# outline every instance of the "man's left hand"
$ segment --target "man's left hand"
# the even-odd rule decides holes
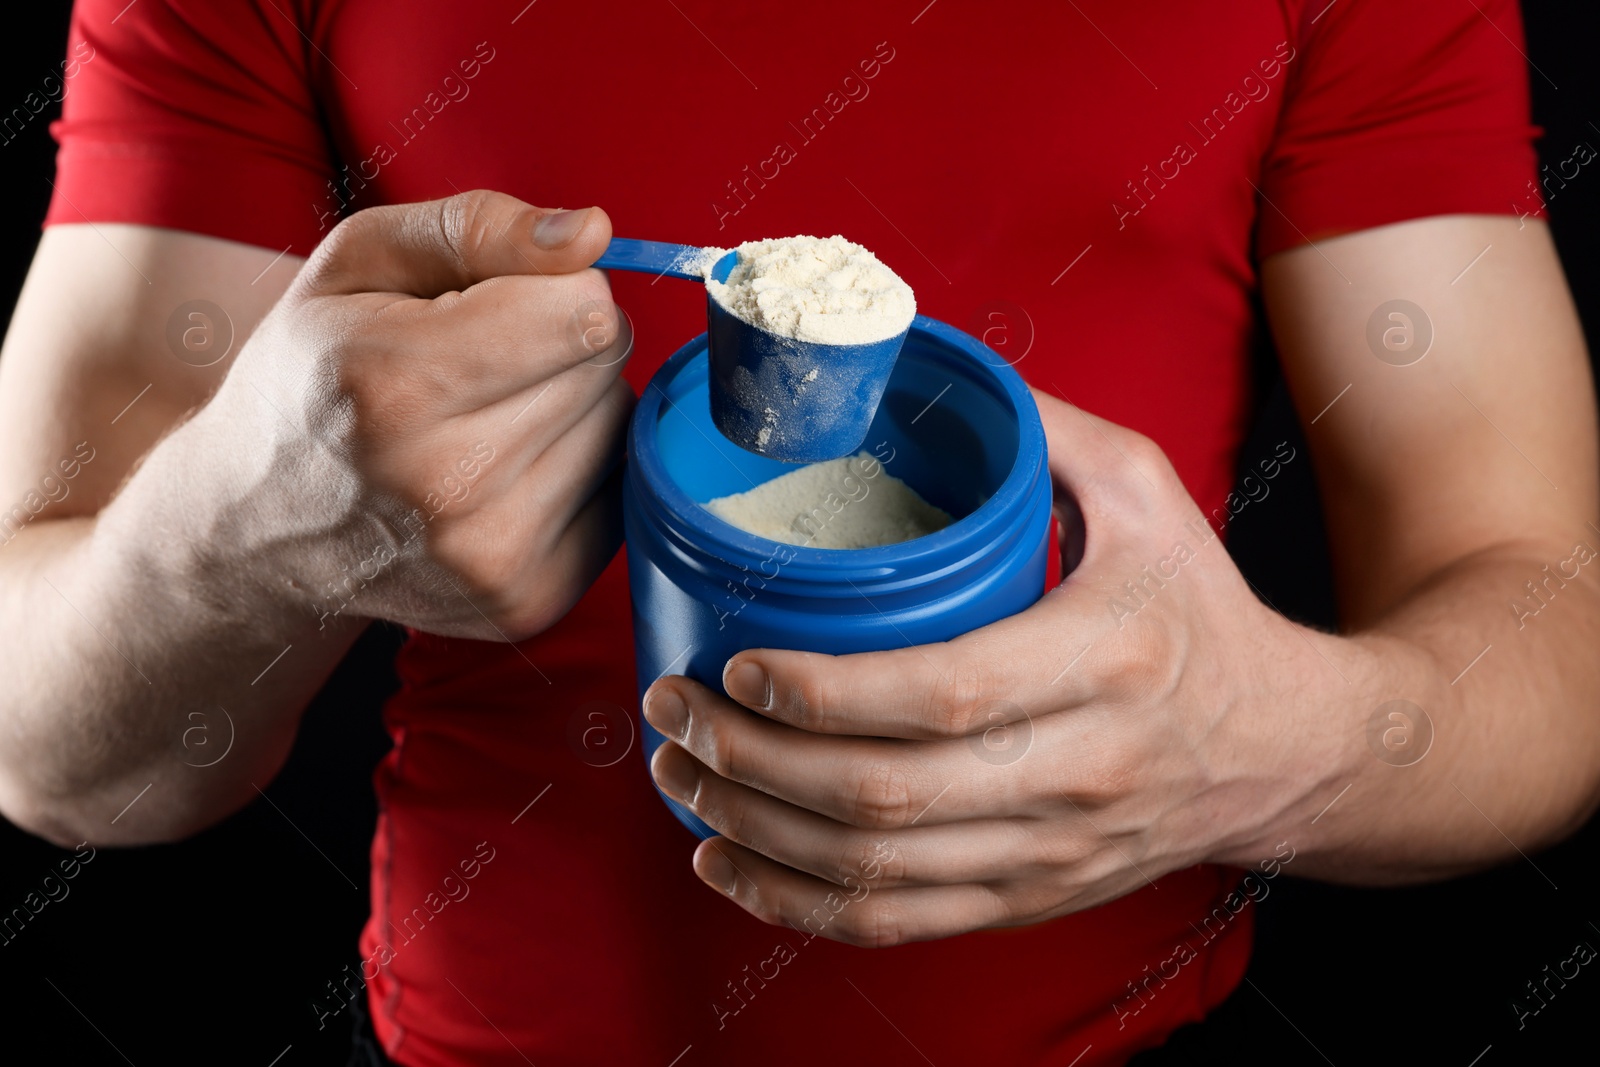
[[[646,694],[645,717],[669,738],[651,763],[656,782],[722,835],[702,843],[693,859],[698,876],[764,921],[797,925],[826,904],[826,936],[857,945],[880,946],[1040,921],[1112,900],[1177,869],[1208,861],[1248,864],[1272,853],[1269,840],[1281,817],[1338,778],[1349,740],[1319,712],[1319,702],[1365,651],[1360,644],[1296,626],[1258,600],[1160,449],[1147,438],[1036,392],[1046,431],[1067,577],[1029,610],[944,643],[841,656],[762,649],[738,654],[726,664],[723,696],[685,677],[664,677]],[[1263,462],[1263,486],[1292,453]]]

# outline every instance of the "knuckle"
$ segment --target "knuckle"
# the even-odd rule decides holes
[[[1025,920],[1032,910],[1032,900],[1036,892],[1029,888],[1018,886],[980,886],[991,902],[990,914],[992,926],[1005,926],[1013,925]]]
[[[1131,480],[1141,489],[1148,490],[1145,479],[1160,487],[1171,485],[1177,474],[1164,449],[1150,437],[1135,431],[1125,429],[1123,439],[1117,443],[1124,455],[1143,477],[1135,477]]]
[[[600,269],[586,268],[567,276],[566,283],[570,288],[569,298],[578,306],[583,307],[593,305],[615,318],[616,308],[612,291],[606,276]]]
[[[481,538],[468,524],[439,525],[433,548],[433,555],[436,562],[457,577],[467,588],[469,594],[487,597],[498,603],[515,586],[523,568],[524,551],[517,539],[497,537]],[[524,599],[520,615],[537,605],[536,599]]]
[[[845,702],[840,699],[843,694],[838,684],[831,657],[815,657],[809,653],[802,653],[800,661],[774,675],[774,706],[784,708],[786,722],[806,730],[825,730],[832,719],[831,709],[841,706]]]
[[[803,676],[785,687],[774,684],[774,706],[784,710],[784,721],[797,728],[815,732],[825,732],[831,717],[827,709],[833,706],[825,683],[815,677]]]
[[[555,625],[570,606],[566,601],[558,603],[547,597],[532,597],[520,601],[501,614],[497,629],[513,641],[523,640],[541,633]]]
[[[387,207],[372,207],[355,212],[336,223],[314,250],[302,273],[303,284],[312,291],[330,288],[347,288],[349,282],[363,271],[366,258],[365,251],[373,242],[380,239],[385,217],[395,209]]]
[[[907,877],[906,861],[903,848],[892,848],[886,856],[883,849],[883,838],[875,835],[852,835],[851,843],[844,849],[841,858],[841,869],[842,873],[859,881],[883,887],[901,884]]]
[[[1076,799],[1092,807],[1103,807],[1127,794],[1136,774],[1136,769],[1129,753],[1113,747],[1104,747],[1092,758],[1080,762],[1073,777],[1071,792]],[[1069,858],[1080,862],[1097,848],[1097,842],[1081,837],[1075,844],[1067,846]]]
[[[1121,444],[1123,451],[1141,467],[1165,464],[1167,460],[1165,452],[1152,438],[1136,431],[1128,430]]]
[[[1059,898],[1062,894],[1060,887],[1046,881],[1038,885],[1019,885],[988,889],[993,905],[993,925],[1006,926],[1021,925],[1037,921],[1059,903]]]
[[[374,209],[366,209],[352,214],[339,221],[318,246],[312,258],[314,265],[333,265],[341,263],[362,243],[371,231],[374,220]]]
[[[767,851],[764,843],[751,833],[753,821],[751,807],[739,797],[709,781],[703,775],[698,791],[695,812],[716,828],[725,837],[754,851],[763,853]]]
[[[343,351],[329,354],[327,376],[333,394],[343,405],[352,405],[358,414],[370,414],[371,409],[381,407],[380,394],[383,390],[386,376],[379,360],[368,357],[363,343],[343,346]]]
[[[769,894],[750,884],[742,877],[736,877],[735,888],[732,895],[739,905],[761,922],[774,926],[787,925],[781,904]]]
[[[572,358],[595,362],[599,366],[620,368],[621,354],[614,360],[601,362],[597,360],[619,345],[625,346],[618,352],[631,353],[632,333],[626,316],[615,303],[607,280],[600,271],[589,269],[557,279],[559,288],[552,297],[558,313],[553,319],[562,330],[564,347]]]
[[[485,190],[471,190],[455,194],[440,201],[435,221],[440,239],[457,266],[463,267],[479,258],[486,243],[494,234],[491,206],[495,194]]]
[[[370,435],[374,416],[383,410],[383,405],[373,395],[373,376],[369,364],[344,357],[344,353],[331,347],[313,357],[305,404],[308,429],[315,438],[338,448],[359,448]]]
[[[486,612],[494,624],[495,638],[519,641],[543,632],[558,622],[568,606],[551,594],[518,592],[513,582],[508,582],[485,596]]]
[[[1180,655],[1171,626],[1159,612],[1151,612],[1144,625],[1130,626],[1121,632],[1122,651],[1106,669],[1108,686],[1130,700],[1145,701],[1157,698],[1173,686],[1181,672],[1184,657]]]
[[[694,811],[703,819],[716,828],[723,837],[757,851],[761,851],[749,837],[750,816],[748,808],[735,797],[728,796],[712,782],[703,776],[694,796]]]
[[[850,944],[865,948],[890,948],[910,940],[911,925],[910,917],[903,905],[878,894],[863,901],[848,914],[848,919],[840,925]]]
[[[324,401],[320,429],[324,437],[366,457],[368,470],[377,474],[385,465],[384,458],[390,454],[400,429],[425,415],[422,395],[410,389],[381,361],[341,360],[331,369],[329,394]],[[391,469],[385,481],[396,487],[410,479]]]
[[[912,813],[912,784],[908,775],[890,762],[873,762],[862,774],[850,807],[850,822],[859,827],[870,829],[886,829],[899,828],[908,822]]]
[[[1096,832],[1086,826],[1062,825],[1049,844],[1048,858],[1045,865],[1056,868],[1076,869],[1096,856],[1106,847],[1104,839]]]
[[[958,657],[948,668],[939,685],[932,690],[925,720],[941,735],[957,737],[971,733],[976,726],[984,725],[980,709],[991,697],[994,686],[993,671],[980,657]]]
[[[695,723],[697,716],[691,714],[690,739],[697,753],[703,752],[709,766],[718,773],[731,780],[743,782],[748,781],[745,751],[739,740],[737,727],[705,729],[705,723]]]

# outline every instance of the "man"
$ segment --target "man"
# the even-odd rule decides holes
[[[1552,842],[1592,810],[1600,778],[1595,419],[1584,346],[1539,209],[1514,5],[1261,4],[1243,14],[1169,4],[1156,19],[1098,3],[981,14],[940,4],[882,11],[825,2],[775,15],[709,5],[426,5],[88,2],[76,13],[56,200],[0,365],[1,500],[18,500],[0,558],[14,680],[1,700],[0,811],[57,842],[133,843],[182,837],[245,803],[284,758],[302,706],[369,619],[411,626],[389,724],[362,971],[377,1041],[396,1064],[814,1062],[842,1054],[893,1062],[1115,1063],[1204,1014],[1240,980],[1255,900],[1283,872],[1372,885],[1449,876]],[[874,249],[915,286],[923,312],[986,333],[1037,389],[1072,573],[1032,609],[944,645],[838,658],[756,649],[728,663],[725,697],[679,677],[654,682],[644,715],[676,741],[655,757],[654,779],[724,835],[694,849],[693,872],[744,911],[691,883],[685,838],[632,760],[596,759],[584,731],[599,721],[624,745],[634,690],[614,489],[630,392],[702,324],[698,294],[641,280],[592,272],[615,218],[628,235],[719,244],[799,232],[840,232]],[[1257,291],[1264,300],[1326,499],[1345,632],[1328,636],[1288,622],[1254,597],[1215,537],[1252,497],[1232,495]],[[238,729],[230,755],[204,769],[180,758],[189,716],[221,707]],[[1244,457],[1264,483],[1301,456]],[[995,730],[1020,758],[982,759]]]

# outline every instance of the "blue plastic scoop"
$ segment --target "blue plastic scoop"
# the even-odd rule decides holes
[[[783,337],[737,318],[707,292],[710,408],[713,422],[726,438],[746,450],[787,462],[817,462],[854,454],[863,443],[908,332],[867,344],[824,344]],[[711,252],[697,247],[614,237],[594,266],[705,282],[701,271]],[[739,261],[736,250],[715,259],[709,278],[725,283]]]

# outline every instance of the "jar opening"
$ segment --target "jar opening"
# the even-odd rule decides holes
[[[1017,463],[1020,423],[1014,402],[991,372],[973,360],[948,352],[945,345],[929,333],[913,328],[905,344],[877,412],[861,448],[930,503],[948,512],[958,524],[998,492]],[[799,467],[744,450],[720,435],[709,411],[707,362],[700,356],[669,381],[654,425],[656,452],[667,476],[696,506],[729,494],[745,492]],[[849,505],[854,489],[842,485],[837,496],[795,516],[795,530],[802,537]],[[708,512],[702,512],[706,522],[722,522]]]

